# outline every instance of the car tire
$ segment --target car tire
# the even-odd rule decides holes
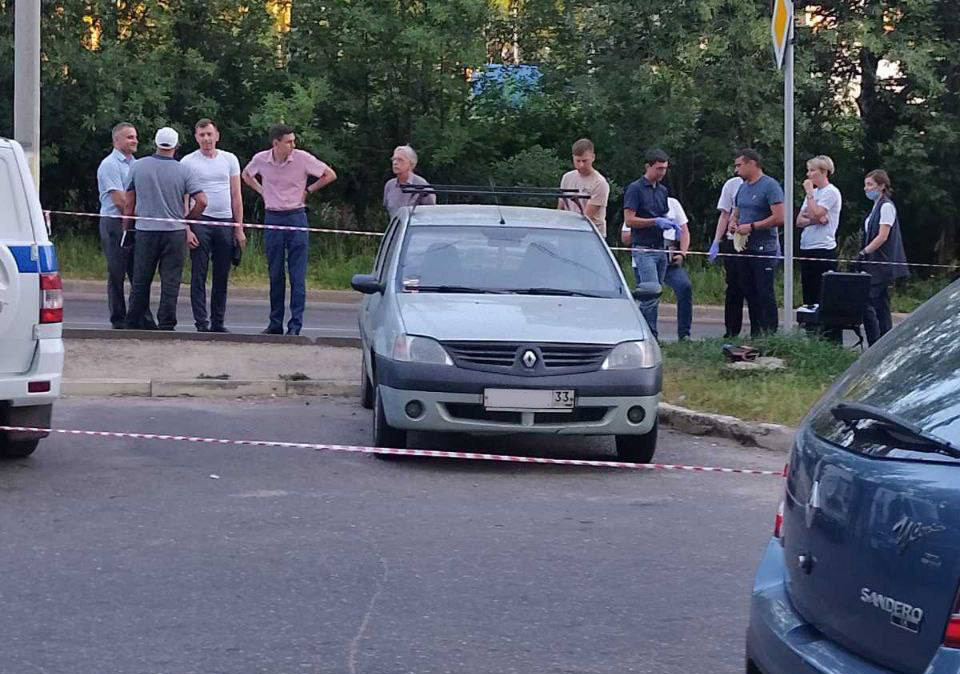
[[[32,454],[39,444],[39,438],[30,440],[10,441],[0,440],[0,458],[5,459],[15,459],[24,458]]]
[[[366,373],[366,353],[362,356],[360,389],[361,406],[366,409],[372,409],[374,405],[374,395],[372,386],[369,378]]]
[[[658,429],[658,424],[656,420],[650,431],[641,435],[617,435],[615,439],[618,458],[623,462],[638,463],[651,463],[656,448]]]
[[[375,448],[389,448],[402,449],[406,448],[407,432],[403,430],[391,427],[387,422],[384,412],[382,399],[377,385],[374,389],[373,414],[373,444]],[[388,457],[395,455],[376,455],[381,458]]]

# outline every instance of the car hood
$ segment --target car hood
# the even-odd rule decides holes
[[[646,338],[646,331],[638,310],[632,299],[618,299],[517,295],[463,295],[428,293],[398,293],[396,297],[405,330],[408,334],[428,336],[441,341],[493,341],[610,344]]]

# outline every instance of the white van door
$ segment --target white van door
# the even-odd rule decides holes
[[[0,374],[17,374],[29,370],[37,347],[37,331],[40,309],[40,254],[33,228],[25,190],[33,187],[22,175],[17,155],[9,143],[0,139]]]

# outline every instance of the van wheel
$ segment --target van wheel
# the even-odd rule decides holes
[[[366,373],[366,353],[362,356],[360,389],[361,406],[366,409],[372,409],[374,401],[373,387]]]
[[[373,421],[373,447],[402,449],[406,448],[407,434],[405,430],[397,429],[388,425],[384,412],[382,400],[378,385],[374,388]],[[395,455],[376,455],[380,458],[388,458]]]
[[[618,458],[623,462],[638,463],[651,463],[656,448],[658,429],[658,424],[656,420],[650,431],[641,435],[617,435],[615,439]]]
[[[9,441],[4,441],[0,440],[0,458],[7,459],[17,459],[26,457],[33,453],[39,444],[39,439],[31,439],[33,440]]]

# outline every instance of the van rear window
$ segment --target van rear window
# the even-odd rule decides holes
[[[849,423],[837,420],[832,410],[839,403],[863,404],[910,423],[928,435],[960,448],[960,281],[954,283],[924,305],[886,337],[884,341],[870,349],[851,367],[833,390],[818,406],[811,420],[811,427],[818,436],[859,453],[882,457],[940,461],[960,464],[960,460],[938,453],[912,451],[894,442],[869,442],[855,439]]]
[[[0,240],[14,240],[33,241],[34,237],[30,221],[28,206],[24,193],[24,187],[18,169],[15,156],[9,148],[0,148]]]

